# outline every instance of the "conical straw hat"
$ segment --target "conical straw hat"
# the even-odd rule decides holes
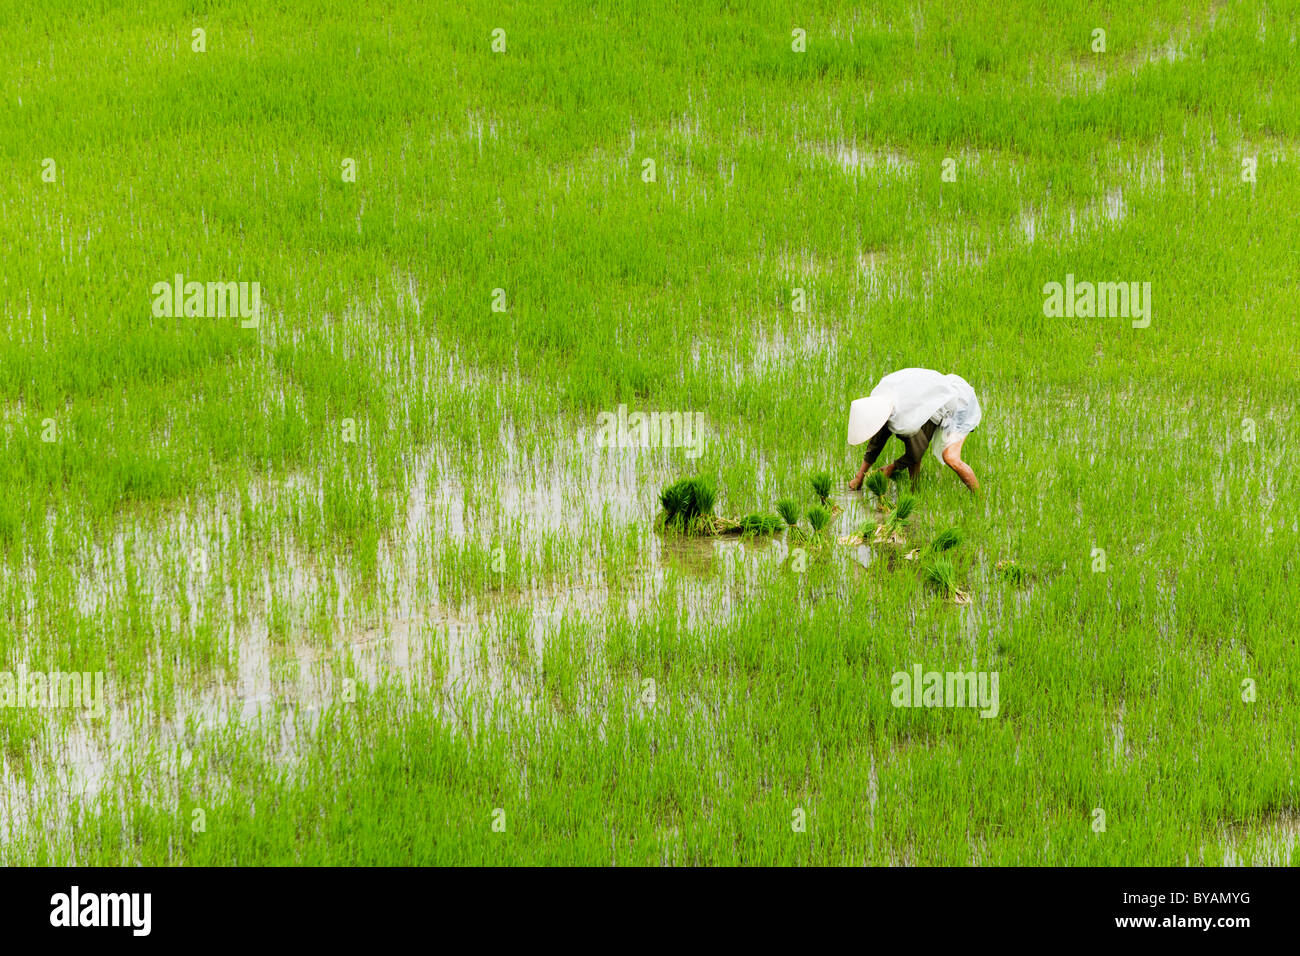
[[[849,445],[859,445],[876,434],[887,421],[892,411],[893,403],[883,396],[869,396],[853,401],[850,406],[847,431],[847,441]]]

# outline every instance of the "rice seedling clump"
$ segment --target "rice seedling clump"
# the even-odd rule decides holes
[[[739,522],[742,533],[753,535],[767,535],[774,534],[781,530],[784,525],[784,521],[780,515],[772,514],[750,513],[742,517]]]
[[[828,510],[820,505],[812,505],[807,512],[807,518],[814,534],[820,534],[826,527],[832,516]]]
[[[659,498],[662,509],[661,518],[663,526],[690,533],[706,533],[711,527],[716,497],[716,488],[711,480],[703,477],[687,477],[679,480],[664,488]]]
[[[948,551],[961,545],[964,538],[962,531],[954,526],[940,532],[930,543],[930,550],[936,553]]]
[[[832,486],[832,478],[829,472],[825,471],[821,471],[811,476],[810,481],[813,490],[823,507],[828,504]]]

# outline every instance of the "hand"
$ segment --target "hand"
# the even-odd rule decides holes
[[[863,480],[863,475],[860,474],[850,481],[848,485],[849,489],[855,491],[861,487]]]

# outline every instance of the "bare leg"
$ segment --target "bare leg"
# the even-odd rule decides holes
[[[978,492],[979,484],[973,471],[968,464],[961,459],[961,449],[965,440],[964,436],[943,449],[942,456],[944,461],[961,479],[966,486],[973,492]]]
[[[903,456],[896,460],[890,468],[888,474],[891,475],[900,468],[906,467],[913,484],[918,480],[926,451],[929,445],[936,427],[934,423],[928,421],[917,432],[902,438],[905,450]]]

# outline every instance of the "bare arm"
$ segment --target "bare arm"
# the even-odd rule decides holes
[[[892,433],[886,424],[871,438],[867,441],[862,465],[856,476],[849,484],[850,490],[859,490],[868,471],[886,445]]]

